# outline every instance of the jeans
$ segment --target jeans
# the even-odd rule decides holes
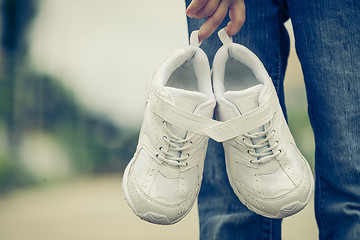
[[[307,95],[309,117],[314,133],[316,147],[315,154],[315,172],[316,178],[315,201],[315,214],[319,229],[319,238],[324,240],[337,239],[360,239],[360,0],[264,0],[246,1],[246,21],[239,33],[233,37],[233,41],[246,46],[260,58],[272,79],[278,94],[281,105],[285,114],[283,81],[289,52],[289,38],[283,23],[291,17],[293,26],[297,53],[302,67]],[[215,239],[223,240],[234,239],[281,239],[281,220],[265,218],[249,211],[238,199],[231,189],[226,172],[222,144],[210,141],[205,162],[203,183],[198,202],[200,225],[200,239],[208,240]],[[201,47],[207,54],[211,65],[214,56],[221,43],[215,33],[208,39],[203,41]],[[188,27],[189,33],[199,28],[205,20],[188,19]],[[224,26],[230,19],[227,17],[217,31]],[[187,5],[192,1],[186,0]]]

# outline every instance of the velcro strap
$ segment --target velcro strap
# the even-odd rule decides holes
[[[234,138],[240,135],[251,131],[269,122],[273,117],[278,107],[277,100],[277,96],[274,94],[265,101],[266,102],[252,111],[225,122],[221,122],[185,111],[182,109],[166,101],[152,91],[149,97],[149,103],[152,111],[166,121],[180,128],[187,130],[191,132],[210,137],[211,138],[218,142],[226,141]]]
[[[166,101],[152,91],[150,94],[149,99],[150,106],[153,112],[159,116],[166,121],[178,127],[189,131],[195,133],[206,136],[205,129],[214,127],[220,123],[212,119],[197,115],[186,111]]]
[[[257,108],[245,114],[232,119],[225,122],[221,122],[217,125],[209,128],[205,130],[206,134],[210,137],[216,141],[221,142],[229,140],[236,137],[240,135],[251,131],[265,124],[270,121],[273,117],[278,105],[277,102],[277,96],[273,93],[265,102]]]

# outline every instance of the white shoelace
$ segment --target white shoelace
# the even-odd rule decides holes
[[[243,137],[243,142],[247,147],[256,150],[254,151],[248,150],[248,153],[252,156],[256,157],[258,159],[255,162],[251,160],[250,163],[262,164],[267,162],[279,155],[281,153],[281,149],[275,152],[273,151],[277,148],[278,142],[276,140],[274,144],[270,144],[270,140],[275,136],[275,130],[271,130],[271,125],[268,129],[260,132],[254,133],[247,133],[243,134],[244,138]],[[257,139],[262,139],[262,140],[253,145],[253,143]],[[250,139],[251,144],[250,142],[246,141],[246,138]]]
[[[185,155],[182,153],[191,147],[192,143],[191,139],[193,138],[194,134],[190,133],[188,137],[182,138],[179,137],[170,132],[165,121],[163,121],[164,127],[168,136],[163,136],[163,140],[165,141],[167,148],[161,147],[158,149],[160,150],[162,154],[157,154],[156,157],[163,161],[172,166],[183,167],[188,165],[188,163],[184,162],[189,156],[189,154],[185,154]]]

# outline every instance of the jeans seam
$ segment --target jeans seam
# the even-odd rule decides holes
[[[326,220],[326,216],[324,216],[324,210],[326,206],[325,206],[328,198],[328,194],[326,188],[323,183],[323,179],[320,178],[324,175],[322,173],[324,168],[322,165],[322,161],[318,160],[321,158],[321,154],[318,149],[316,143],[316,135],[315,138],[315,175],[316,179],[315,179],[317,187],[319,187],[315,190],[320,192],[314,196],[318,197],[314,200],[318,202],[318,207],[314,209],[318,213],[316,219],[318,225],[319,231],[319,239],[327,239],[326,237],[326,233],[328,233],[328,228],[329,230]],[[307,96],[309,104],[308,107],[308,113],[311,124],[313,126],[315,121],[316,121],[315,115],[313,111],[314,111],[311,105],[312,100],[311,102],[310,96]]]
[[[259,235],[257,235],[261,238],[255,238],[258,239],[265,239],[272,240],[273,238],[273,219],[267,218],[262,216],[261,221],[258,222],[262,225],[261,226],[262,231],[259,231]]]
[[[281,58],[280,41],[280,31],[279,33],[279,38],[278,36],[279,41],[277,43],[277,48],[278,50],[276,58],[276,72],[274,78],[275,76],[275,83],[276,81],[275,88],[278,95],[279,95],[280,88],[280,84],[281,68]],[[274,83],[274,80],[273,81]]]
[[[323,227],[322,228],[326,231],[323,231],[324,239],[328,239],[326,237],[326,233],[328,232],[328,228],[327,223],[325,220],[326,219],[324,215],[324,199],[326,202],[325,198],[327,198],[327,192],[326,188],[323,187],[322,182],[321,180],[320,182],[318,178],[319,183],[320,191],[320,192],[322,196],[320,199],[319,210],[320,217],[321,219],[321,223]]]
[[[276,77],[275,75],[276,86],[275,84],[277,94],[279,95],[280,87],[280,80],[282,63],[281,58],[281,53],[280,46],[281,48],[280,37],[281,39],[280,27],[279,30],[278,35],[279,33],[277,44],[277,48],[278,50],[276,58]]]
[[[277,55],[277,68],[276,83],[276,91],[279,95],[280,87],[280,83],[281,67],[281,62],[280,57],[281,59],[281,55],[280,50]],[[280,48],[280,43],[279,46]]]
[[[318,184],[321,197],[319,195],[319,204],[318,211],[319,213],[320,223],[322,226],[323,232],[322,230],[321,236],[322,234],[323,239],[327,239],[326,236],[326,232],[327,234],[329,229],[327,223],[326,218],[324,215],[324,202],[327,202],[328,196],[327,190],[322,183],[323,183],[322,179],[321,178],[321,173],[320,176],[317,177]],[[318,169],[318,175],[319,173],[320,169],[319,171]],[[318,163],[321,161],[317,161]]]

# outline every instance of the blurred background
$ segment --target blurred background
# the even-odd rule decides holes
[[[158,226],[141,221],[128,208],[122,196],[121,181],[123,171],[135,150],[144,108],[145,81],[148,73],[161,59],[172,51],[188,44],[184,1],[148,0],[143,2],[111,0],[1,0],[0,91],[0,240],[121,239],[199,239],[198,221],[196,205],[187,218],[173,226]],[[300,149],[313,167],[314,141],[307,114],[306,98],[301,68],[295,53],[291,22],[286,23],[291,36],[292,46],[285,83],[289,125]],[[312,201],[305,210],[283,222],[283,239],[318,239]]]

